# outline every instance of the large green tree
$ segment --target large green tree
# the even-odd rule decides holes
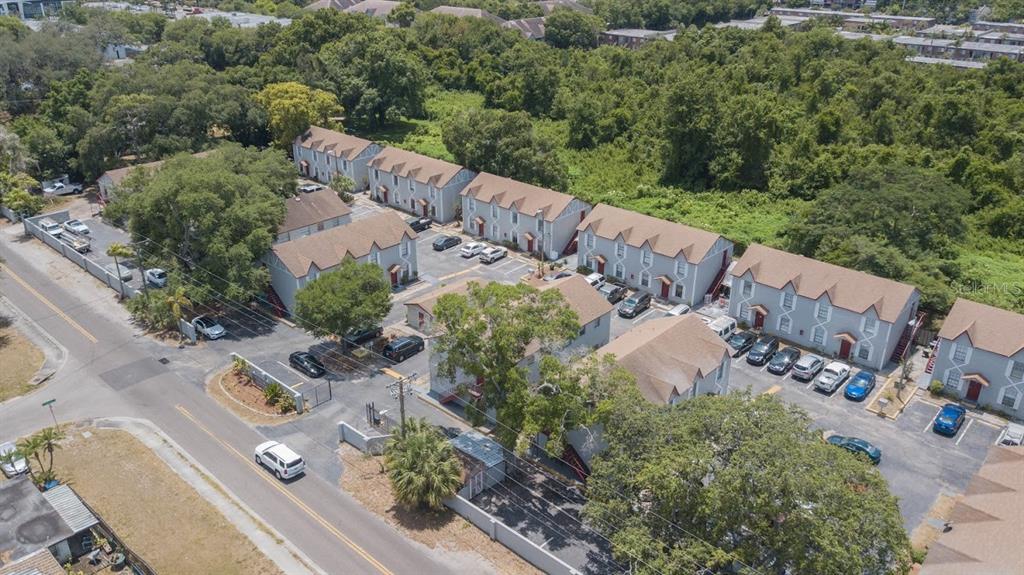
[[[295,316],[299,324],[316,337],[343,336],[352,330],[379,326],[391,307],[391,286],[385,278],[380,267],[371,263],[359,263],[352,259],[346,259],[335,269],[322,274],[302,287],[296,294]]]
[[[604,25],[598,17],[567,8],[558,8],[545,18],[545,31],[544,40],[556,48],[593,48],[597,46],[598,35]]]
[[[266,85],[254,98],[266,111],[269,117],[269,124],[276,145],[283,149],[290,150],[293,140],[312,125],[338,128],[337,118],[341,116],[343,109],[334,95],[323,90],[314,89],[296,82],[285,82]]]
[[[465,374],[483,382],[483,396],[474,409],[467,410],[471,420],[478,424],[485,420],[487,410],[493,408],[500,426],[495,431],[497,438],[508,448],[521,444],[531,395],[528,367],[522,363],[531,347],[543,356],[551,353],[579,334],[578,318],[558,290],[540,291],[526,284],[507,285],[494,282],[483,286],[471,281],[467,294],[445,294],[440,297],[434,311],[436,335],[432,351],[437,356],[439,376],[455,381]]]
[[[824,442],[806,414],[770,395],[753,396],[745,392],[719,396],[702,396],[675,406],[653,406],[638,396],[623,395],[604,419],[608,449],[595,459],[588,485],[589,500],[584,514],[598,525],[607,526],[616,556],[634,566],[636,573],[691,573],[695,563],[717,571],[740,567],[742,573],[904,574],[910,566],[910,547],[897,504],[881,474],[865,460]]]
[[[189,296],[201,302],[212,290],[232,299],[247,300],[262,291],[270,280],[267,270],[256,262],[266,254],[284,216],[285,206],[281,196],[294,188],[294,175],[284,168],[289,164],[279,151],[244,149],[234,145],[227,145],[202,157],[182,155],[173,158],[148,177],[148,182],[134,193],[120,193],[115,200],[119,211],[127,217],[130,230],[137,245],[141,242],[149,256],[163,259],[165,268],[186,270],[194,290]],[[276,170],[263,169],[267,164],[279,164]]]
[[[393,436],[386,445],[384,455],[387,472],[397,501],[406,505],[437,510],[444,509],[443,501],[453,496],[462,485],[462,466],[451,444],[438,429],[423,419],[412,419],[406,423],[405,429]]]

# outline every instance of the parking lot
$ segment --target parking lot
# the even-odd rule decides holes
[[[120,243],[127,246],[131,246],[131,237],[127,232],[106,223],[99,218],[95,217],[80,220],[89,228],[89,236],[91,244],[91,252],[85,255],[105,269],[113,270],[114,258],[107,255],[107,249],[111,244]],[[141,289],[142,283],[142,272],[138,270],[134,258],[130,258],[128,262],[120,257],[118,263],[132,272],[132,279],[124,283],[135,289]]]
[[[989,448],[995,443],[1000,429],[971,412],[957,435],[949,438],[933,433],[931,425],[942,405],[919,396],[914,398],[901,415],[894,421],[879,416],[865,409],[880,391],[885,377],[879,373],[877,386],[868,398],[858,403],[842,397],[846,383],[829,396],[813,389],[813,382],[799,382],[790,375],[777,376],[767,372],[766,367],[751,366],[742,356],[733,360],[730,375],[730,388],[734,390],[749,388],[755,393],[772,393],[806,411],[818,429],[862,438],[879,447],[883,453],[879,469],[888,481],[892,492],[898,497],[905,526],[909,532],[922,521],[936,498],[945,491],[952,493],[962,492],[983,461]]]

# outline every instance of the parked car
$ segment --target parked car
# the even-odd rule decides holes
[[[463,245],[460,250],[460,255],[465,258],[470,258],[478,255],[488,246],[481,242],[470,242]]]
[[[441,235],[433,241],[432,246],[435,251],[444,251],[457,245],[461,244],[461,237],[450,235]]]
[[[844,397],[850,400],[857,401],[862,401],[869,396],[876,384],[876,375],[866,370],[860,370],[850,381],[844,391]]]
[[[877,465],[880,463],[882,453],[880,449],[869,442],[860,438],[837,435],[832,435],[827,438],[827,442],[831,444],[845,449],[853,453],[867,457],[872,464]]]
[[[833,361],[827,365],[818,377],[814,385],[815,389],[830,394],[836,391],[848,378],[851,370],[850,366],[840,362]]]
[[[377,338],[383,334],[383,328],[380,326],[351,330],[344,336],[344,341],[351,345],[358,345]]]
[[[824,360],[819,356],[812,354],[808,354],[798,359],[792,369],[792,377],[798,380],[809,381],[819,374],[824,367]]]
[[[568,270],[561,270],[556,273],[546,275],[543,279],[545,281],[552,281],[572,276],[574,274]]]
[[[479,260],[481,263],[490,264],[506,257],[507,255],[507,249],[503,247],[491,246],[482,251],[479,256]]]
[[[406,223],[416,232],[421,232],[429,229],[432,223],[431,219],[427,217],[417,216],[406,219]]]
[[[326,370],[321,362],[310,353],[301,351],[297,351],[289,354],[289,363],[299,371],[313,378],[319,378],[325,374]]]
[[[676,317],[684,315],[690,313],[691,309],[689,305],[685,304],[678,304],[666,312],[666,316]]]
[[[633,318],[637,316],[650,308],[652,301],[652,297],[650,293],[644,292],[636,292],[622,302],[618,309],[618,316],[626,318]]]
[[[605,285],[606,281],[605,277],[601,274],[596,272],[588,275],[585,278],[588,284],[589,284],[596,289],[598,289],[604,285]]]
[[[91,242],[88,237],[80,236],[66,231],[59,236],[60,241],[67,245],[77,252],[83,254],[91,251]]]
[[[957,404],[951,403],[947,403],[941,409],[934,420],[933,427],[933,431],[941,435],[952,437],[956,435],[961,427],[966,417],[966,409]]]
[[[125,282],[133,280],[133,274],[132,270],[124,265],[125,264],[110,264],[104,267],[107,272]]]
[[[309,183],[311,184],[304,184],[297,187],[297,191],[301,193],[310,193],[318,191],[323,189],[323,185],[315,184]]]
[[[64,229],[55,221],[49,218],[45,218],[39,221],[39,226],[41,230],[55,237],[60,237]]]
[[[737,325],[736,319],[727,316],[723,316],[713,320],[706,325],[720,337],[726,339],[731,336],[731,334],[735,332]]]
[[[63,229],[72,233],[82,235],[87,235],[91,232],[88,227],[78,219],[71,219],[66,221],[62,225]]]
[[[277,479],[291,479],[305,472],[305,463],[302,457],[285,445],[275,441],[267,441],[257,446],[254,455],[256,463],[271,470]]]
[[[1001,433],[996,444],[1008,446],[1017,446],[1024,445],[1024,425],[1017,424],[1012,422],[1007,424]]]
[[[17,450],[15,444],[11,442],[0,444],[0,467],[6,477],[10,478],[28,472],[28,463],[26,459],[17,454]]]
[[[387,358],[396,362],[401,362],[419,352],[424,350],[425,346],[424,340],[417,336],[403,336],[389,342],[383,349],[382,354]]]
[[[612,284],[603,284],[598,290],[601,295],[606,298],[609,303],[615,304],[621,301],[626,297],[627,291],[625,287]]]
[[[801,351],[794,347],[790,346],[774,353],[769,361],[767,369],[770,373],[777,375],[783,375],[789,371],[801,356]]]
[[[214,319],[204,315],[200,315],[192,320],[192,324],[198,333],[211,340],[215,340],[224,336],[227,332],[225,328]]]
[[[747,355],[746,360],[748,364],[762,366],[769,361],[772,356],[779,348],[780,343],[778,338],[774,336],[763,336],[753,345]]]
[[[735,333],[728,338],[725,342],[733,349],[732,357],[736,358],[741,356],[745,353],[750,350],[757,340],[757,336],[753,332],[747,331]]]
[[[61,182],[57,182],[43,189],[43,193],[51,195],[59,195],[80,194],[83,190],[82,186],[78,184],[65,184]]]
[[[156,287],[161,288],[166,286],[168,278],[167,272],[160,268],[151,268],[144,271],[144,280],[149,284]]]

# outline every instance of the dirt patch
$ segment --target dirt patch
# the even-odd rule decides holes
[[[248,383],[248,378],[237,375],[229,368],[211,377],[207,384],[207,393],[227,409],[243,420],[259,425],[276,425],[290,421],[299,416],[294,411],[287,414],[280,414],[278,408],[267,403],[262,391],[258,386]]]
[[[26,393],[35,387],[29,384],[43,364],[45,358],[41,350],[31,343],[15,326],[11,325],[6,327],[0,327],[0,366],[4,366],[0,371],[0,402]]]
[[[906,383],[902,390],[897,390],[895,384],[898,377],[889,377],[866,409],[870,412],[895,420],[907,406],[916,393],[917,387],[911,382]]]
[[[914,549],[921,550],[927,549],[941,534],[941,529],[932,524],[936,522],[943,523],[949,519],[951,513],[959,498],[943,494],[938,496],[924,519],[914,530],[911,534],[911,543]]]
[[[282,572],[213,507],[152,452],[128,432],[90,428],[68,430],[68,439],[55,458],[57,471],[128,545],[159,573],[201,573],[270,575]]]
[[[488,562],[495,571],[507,575],[535,575],[541,572],[499,543],[490,539],[485,533],[450,510],[437,513],[409,509],[396,504],[391,486],[381,467],[383,458],[367,456],[348,444],[342,444],[339,453],[345,469],[340,481],[341,486],[365,507],[384,519],[406,536],[432,548],[438,548],[465,553],[475,552]]]

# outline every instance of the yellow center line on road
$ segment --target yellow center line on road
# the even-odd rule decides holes
[[[4,267],[4,271],[22,287],[48,307],[56,314],[66,321],[70,325],[79,332],[87,339],[93,343],[98,343],[98,339],[89,332],[54,304],[31,286],[8,267]]]
[[[384,575],[393,575],[393,573],[371,555],[307,505],[303,501],[283,487],[278,481],[267,474],[263,468],[229,444],[215,435],[195,418],[189,411],[180,405],[176,405],[176,409],[200,429],[252,468],[270,485],[279,491],[300,509],[325,528],[333,535],[354,551]]]

